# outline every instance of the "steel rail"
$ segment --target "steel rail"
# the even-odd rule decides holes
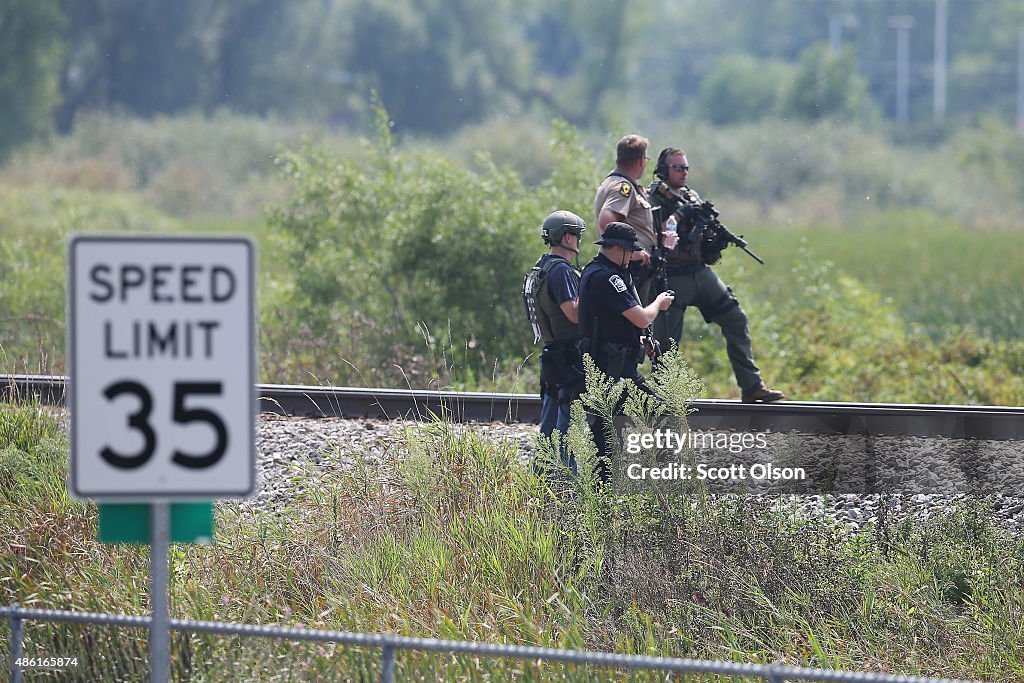
[[[997,440],[1024,440],[1024,407],[873,403],[786,401],[770,404],[749,404],[727,399],[702,399],[693,402],[694,412],[687,418],[692,429],[790,432],[879,436],[910,436]],[[397,419],[431,419],[435,417],[464,422],[490,422],[531,423],[539,420],[541,401],[536,394],[411,390],[317,386],[258,384],[259,404],[262,412],[296,416]],[[42,404],[63,405],[66,393],[66,378],[61,376],[0,375],[0,401],[18,397],[37,397]]]

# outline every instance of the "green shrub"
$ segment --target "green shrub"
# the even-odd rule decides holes
[[[793,68],[784,62],[759,59],[743,54],[736,54],[722,58],[716,67],[701,82],[698,96],[699,114],[715,125],[734,124],[761,120],[775,116],[778,105],[779,93],[785,90],[784,84],[793,78]]]
[[[264,335],[270,349],[285,347],[298,354],[272,371],[294,379],[314,370],[334,382],[352,381],[354,366],[365,373],[360,382],[419,381],[454,364],[471,377],[487,377],[495,358],[523,358],[529,350],[519,293],[523,275],[544,248],[536,228],[548,212],[563,206],[556,198],[577,195],[580,172],[566,172],[567,161],[556,162],[550,184],[537,191],[528,191],[516,175],[487,163],[480,172],[468,171],[427,153],[399,151],[393,144],[385,113],[380,111],[377,139],[361,160],[344,160],[308,147],[281,157],[281,169],[294,186],[292,199],[269,213],[270,224],[281,233],[280,252],[294,275],[276,291],[264,313]],[[554,152],[559,158],[579,157],[579,146],[565,125]]]
[[[795,74],[781,99],[780,108],[782,115],[810,121],[821,120],[853,120],[863,115],[873,106],[869,100],[867,79],[859,73],[854,52],[849,49],[839,55],[824,43],[819,43],[806,48],[801,55]]]

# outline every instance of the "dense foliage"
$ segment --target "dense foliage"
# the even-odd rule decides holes
[[[292,350],[271,360],[277,373],[293,376],[304,370],[331,381],[362,383],[360,370],[389,383],[407,378],[419,385],[438,366],[456,362],[475,375],[488,372],[489,362],[500,363],[503,371],[523,355],[522,307],[517,298],[524,264],[530,263],[542,249],[537,225],[546,214],[563,206],[558,197],[579,197],[593,179],[556,171],[544,187],[530,191],[516,175],[485,161],[481,172],[472,172],[430,154],[398,151],[393,145],[386,116],[380,112],[377,141],[356,158],[345,160],[308,148],[282,156],[278,163],[295,188],[290,202],[269,212],[270,227],[280,232],[279,253],[286,260],[291,280],[275,299],[266,302],[268,346]],[[554,147],[566,170],[583,152],[569,127],[562,125]],[[572,204],[567,207],[583,213],[582,207]]]
[[[1015,117],[1017,28],[1024,19],[1022,4],[1009,0],[947,3],[947,103],[943,113],[934,110],[937,25],[934,0],[882,3],[853,0],[764,2],[757,0],[626,2],[607,0],[413,2],[386,0],[238,0],[133,1],[7,0],[0,2],[0,100],[2,149],[52,129],[69,131],[80,114],[92,111],[122,111],[141,116],[227,109],[236,113],[299,116],[337,125],[371,121],[373,92],[378,94],[401,130],[443,135],[496,115],[542,112],[590,129],[651,110],[664,117],[685,110],[688,117],[718,122],[758,120],[788,111],[799,118],[893,117],[896,98],[896,32],[889,26],[893,15],[910,17],[908,105],[911,125],[922,135],[947,135],[958,125],[992,114],[1007,122]]]
[[[376,133],[368,142],[278,122],[223,115],[140,120],[95,116],[83,120],[79,131],[46,149],[18,153],[0,172],[0,356],[5,371],[64,372],[64,240],[75,231],[248,232],[257,238],[260,253],[261,375],[262,381],[534,391],[537,365],[518,294],[522,276],[544,248],[537,234],[540,221],[553,208],[568,208],[587,218],[594,186],[609,167],[614,135],[588,141],[569,125],[493,120],[446,140],[398,140],[381,110]],[[695,187],[717,204],[727,225],[750,240],[766,267],[731,248],[716,268],[734,290],[751,318],[755,357],[770,382],[803,399],[1024,404],[1023,303],[1015,293],[1021,277],[1018,223],[1023,195],[1016,169],[1024,142],[1013,130],[991,121],[931,150],[895,145],[854,125],[770,123],[695,128],[686,140]],[[736,390],[718,331],[693,312],[687,318],[683,352],[705,379],[711,396],[735,396]],[[593,256],[592,225],[584,240],[581,263]],[[656,140],[675,140],[676,129],[657,132]],[[261,203],[274,207],[262,219]]]

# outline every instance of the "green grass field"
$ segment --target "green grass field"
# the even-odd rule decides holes
[[[967,502],[929,519],[892,518],[859,531],[823,517],[802,517],[770,501],[742,497],[710,501],[697,492],[666,497],[643,492],[623,496],[604,491],[588,475],[550,488],[521,463],[514,445],[490,443],[452,424],[415,424],[390,439],[384,462],[342,444],[322,454],[331,469],[297,460],[288,475],[294,493],[277,512],[218,502],[214,545],[172,547],[170,609],[173,617],[359,631],[708,659],[1008,681],[1024,677],[1024,542],[996,526],[983,501]],[[68,442],[55,417],[30,404],[0,406],[0,602],[31,607],[141,614],[148,609],[148,563],[145,547],[98,544],[96,506],[69,500],[65,485]],[[266,639],[174,636],[175,680],[363,680],[376,674],[377,652]],[[27,624],[25,655],[77,655],[76,679],[134,680],[147,675],[146,632],[112,628]],[[402,654],[396,672],[405,680],[664,680],[602,669],[477,658]],[[591,448],[579,431],[570,440],[585,473]]]
[[[883,214],[850,226],[786,228],[766,226],[743,227],[752,248],[769,263],[763,268],[737,249],[730,250],[722,271],[724,278],[739,270],[751,296],[771,302],[785,302],[800,296],[791,273],[808,264],[832,264],[827,276],[841,272],[858,280],[863,286],[892,301],[910,330],[922,332],[936,341],[968,328],[984,338],[1018,340],[1024,327],[1024,301],[1013,287],[1024,275],[1019,232],[971,230],[920,211],[904,211]]]

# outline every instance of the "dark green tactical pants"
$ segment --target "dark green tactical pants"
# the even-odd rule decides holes
[[[656,337],[665,351],[670,347],[669,339],[679,344],[682,334],[686,307],[695,307],[700,310],[706,322],[718,324],[726,341],[726,350],[739,387],[744,392],[756,390],[763,385],[759,369],[754,362],[747,317],[732,292],[710,268],[705,267],[692,274],[668,276],[668,287],[675,291],[675,300],[669,310],[660,314],[653,326]]]

